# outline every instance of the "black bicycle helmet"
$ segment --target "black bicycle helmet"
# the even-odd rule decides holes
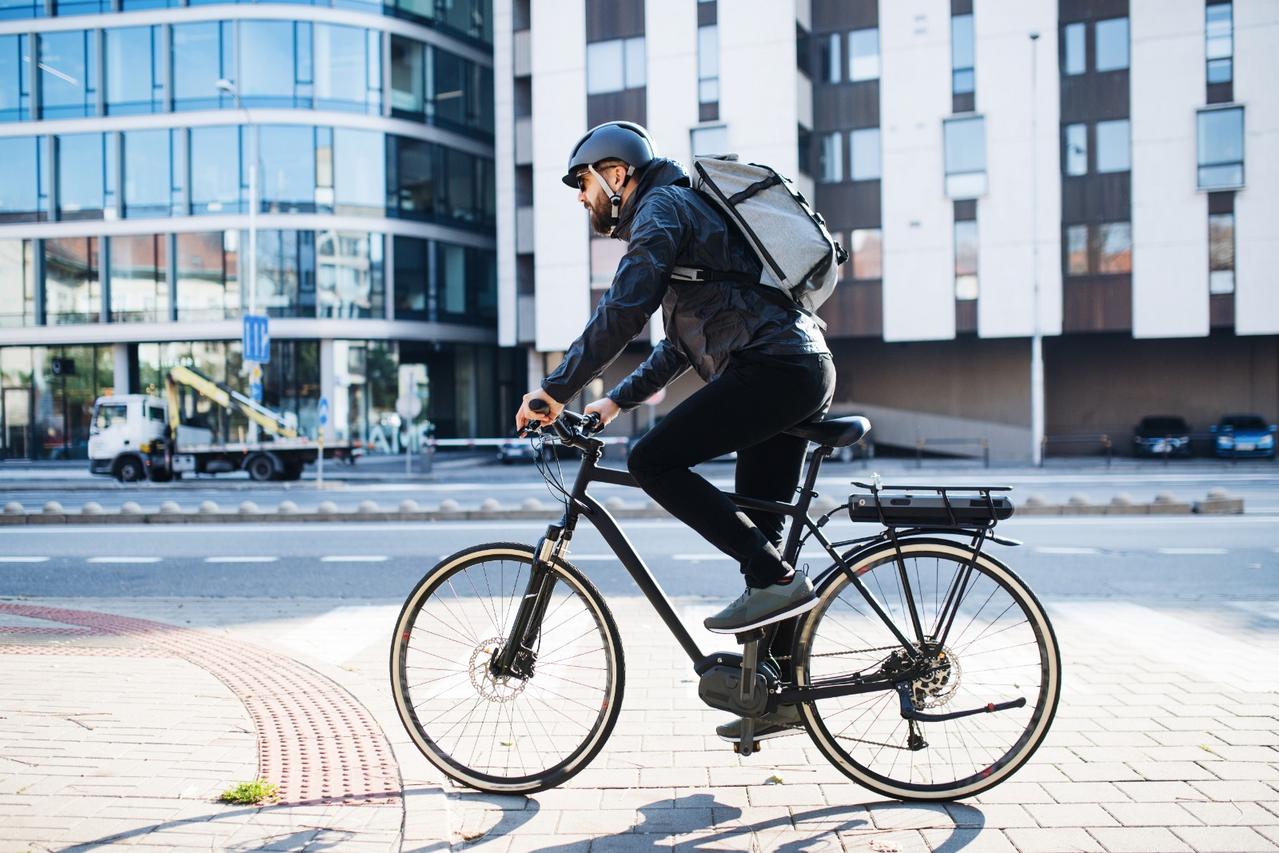
[[[629,175],[647,165],[655,156],[652,140],[647,130],[639,124],[625,121],[613,121],[598,125],[587,132],[574,146],[570,155],[566,173],[562,180],[569,188],[576,188],[576,172],[583,167],[588,167],[606,160],[619,160],[630,165]]]

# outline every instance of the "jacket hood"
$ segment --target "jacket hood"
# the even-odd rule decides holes
[[[631,224],[643,198],[651,188],[672,185],[688,187],[692,185],[687,173],[681,164],[668,158],[655,158],[636,175],[637,186],[620,213],[618,225],[613,235],[618,239],[629,240]]]

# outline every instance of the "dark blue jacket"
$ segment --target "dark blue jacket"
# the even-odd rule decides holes
[[[683,282],[670,280],[675,266],[742,274],[758,280],[762,265],[743,236],[708,199],[690,188],[688,177],[678,162],[657,158],[638,174],[636,189],[623,208],[614,235],[629,244],[612,284],[600,301],[581,336],[570,346],[561,365],[544,380],[541,387],[554,399],[566,403],[599,374],[644,330],[652,314],[661,306],[666,335],[643,364],[607,394],[619,406],[632,409],[691,367],[709,383],[723,372],[734,352],[750,349],[756,353],[786,355],[829,352],[820,329],[811,318],[761,287],[725,281]]]

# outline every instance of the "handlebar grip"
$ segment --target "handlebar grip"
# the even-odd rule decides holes
[[[535,398],[530,400],[528,405],[530,410],[535,413],[541,414],[549,411],[549,406],[545,400],[540,398]]]

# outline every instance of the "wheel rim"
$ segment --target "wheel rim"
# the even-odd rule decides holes
[[[437,568],[403,613],[395,637],[392,660],[395,698],[405,725],[424,754],[455,779],[475,787],[514,790],[542,787],[576,771],[606,734],[615,715],[617,659],[602,613],[573,576],[560,572],[546,614],[532,678],[493,678],[487,663],[504,641],[529,578],[530,555],[507,551],[500,554],[472,555]]]
[[[130,462],[124,462],[121,467],[121,471],[120,475],[122,480],[126,482],[134,482],[140,478],[140,471],[136,463]]]
[[[910,687],[917,710],[940,715],[1025,697],[1025,707],[947,721],[917,723],[926,748],[910,749],[910,724],[901,718],[898,692],[887,691],[822,700],[803,708],[819,744],[835,763],[862,783],[893,796],[966,796],[997,784],[1019,767],[1038,746],[1052,717],[1059,692],[1059,665],[1054,638],[1042,611],[1014,577],[993,562],[983,559],[974,571],[943,648],[933,650],[937,667],[924,677],[912,680]],[[820,605],[805,623],[799,637],[797,676],[803,685],[853,671],[871,671],[889,665],[900,647],[852,584],[840,577],[824,589]],[[917,543],[904,546],[904,563],[918,602],[926,635],[935,631],[936,615],[966,551],[943,545]],[[915,637],[906,609],[899,570],[890,550],[872,555],[854,570],[908,639]]]

